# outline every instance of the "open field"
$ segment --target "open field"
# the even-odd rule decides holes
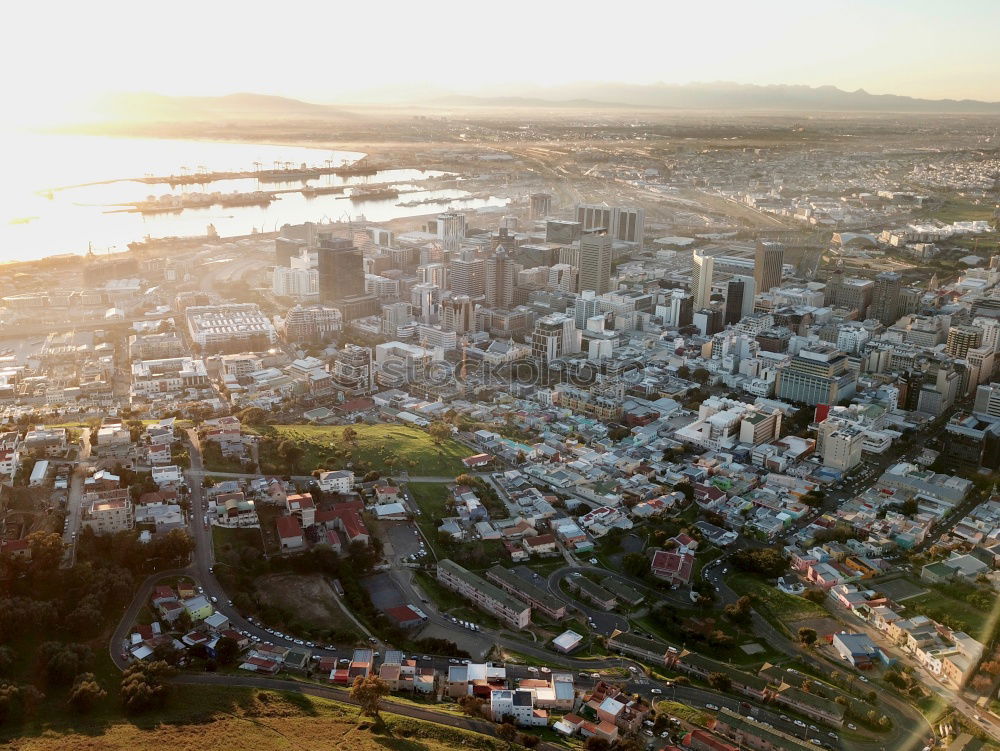
[[[464,470],[461,459],[471,454],[470,450],[451,440],[446,440],[439,445],[425,431],[409,426],[384,424],[372,425],[359,424],[351,426],[275,425],[264,430],[265,438],[260,447],[262,470],[293,474],[307,473],[318,467],[336,469],[344,466],[387,473],[405,469],[415,475],[436,476],[456,476]],[[301,449],[302,454],[291,463],[278,455],[278,448],[283,441],[291,441]],[[349,427],[356,432],[356,441],[349,443],[343,439],[343,433]]]
[[[261,528],[231,528],[212,525],[212,537],[217,559],[221,553],[231,550],[238,551],[245,547],[253,547],[263,551]]]
[[[755,606],[771,619],[786,623],[810,618],[823,617],[827,615],[826,609],[819,605],[801,597],[786,594],[774,587],[750,575],[738,573],[727,578],[727,584],[739,594],[755,596],[757,601]]]
[[[415,483],[408,483],[408,488],[424,516],[437,520],[447,515],[446,507],[451,496],[445,483]]]
[[[126,719],[120,716],[77,718],[74,723],[65,725],[38,723],[10,741],[9,748],[27,751],[159,751],[165,747],[175,751],[201,751],[205,749],[254,749],[258,751],[275,751],[300,748],[328,751],[350,747],[354,751],[384,751],[388,749],[430,751],[442,751],[459,747],[493,751],[498,751],[506,745],[493,738],[475,733],[384,713],[384,725],[374,729],[369,721],[359,722],[357,708],[325,699],[245,688],[185,687],[182,696],[175,695],[166,709]]]
[[[256,580],[255,585],[258,596],[265,606],[287,613],[293,618],[309,625],[313,631],[326,632],[332,631],[345,632],[356,632],[357,628],[342,610],[330,583],[320,574],[304,575],[280,573],[262,576]]]
[[[898,602],[921,595],[927,592],[926,588],[904,577],[896,577],[873,582],[873,585],[877,585],[878,590],[882,592],[891,599]]]
[[[924,594],[906,600],[905,604],[909,614],[918,613],[951,626],[960,628],[976,639],[988,640],[992,632],[991,613],[978,608],[968,602],[947,595],[939,590],[931,589]]]

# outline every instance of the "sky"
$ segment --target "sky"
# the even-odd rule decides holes
[[[844,89],[932,98],[973,98],[1000,102],[1000,0],[830,0],[818,4],[794,0],[701,0],[697,2],[617,0],[505,0],[498,2],[439,0],[282,1],[179,0],[151,5],[111,0],[6,3],[4,14],[6,36],[0,51],[5,96],[16,103],[7,117],[57,121],[79,100],[111,91],[147,91],[179,95],[214,95],[245,91],[283,95],[318,102],[350,101],[367,88],[426,86],[468,93],[489,93],[491,87],[518,82],[544,86],[580,81],[619,81],[639,84],[726,81],[753,84],[834,85]]]

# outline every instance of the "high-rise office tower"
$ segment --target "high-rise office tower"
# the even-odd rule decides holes
[[[438,262],[434,263],[423,264],[417,267],[417,277],[420,283],[428,283],[442,289],[447,288],[447,266],[443,263]]]
[[[872,302],[869,308],[868,317],[876,319],[888,327],[897,321],[899,316],[899,301],[902,284],[902,276],[897,272],[881,272],[875,278],[875,284],[872,296]]]
[[[515,283],[514,264],[513,260],[505,249],[501,246],[492,257],[488,258],[485,263],[485,291],[486,305],[491,308],[508,309],[512,306],[513,295]]]
[[[591,290],[599,295],[611,291],[610,281],[612,254],[612,239],[610,235],[594,233],[582,236],[580,240],[579,271],[579,277],[578,281],[580,290]]]
[[[317,250],[319,299],[322,304],[336,305],[345,298],[363,294],[365,289],[365,282],[362,255],[350,239],[327,236],[320,239]]]
[[[666,300],[664,319],[666,325],[679,328],[692,324],[694,308],[692,295],[680,289],[671,290],[670,297]]]
[[[573,314],[575,327],[581,331],[586,329],[588,319],[600,314],[600,301],[592,290],[584,290],[574,302]]]
[[[978,348],[982,345],[983,335],[982,329],[974,326],[961,325],[950,327],[947,336],[946,350],[949,356],[956,359],[964,359],[969,350]]]
[[[867,316],[868,309],[873,299],[874,283],[870,280],[844,277],[842,269],[836,269],[827,281],[824,293],[824,303],[829,306],[837,306],[857,310],[859,319],[864,320]]]
[[[551,212],[551,206],[552,198],[551,194],[545,193],[533,193],[530,197],[530,220],[535,221],[546,218]]]
[[[577,221],[582,227],[583,231],[604,229],[615,241],[620,241],[642,246],[644,231],[644,209],[632,207],[611,207],[606,204],[577,204]]]
[[[767,240],[758,240],[756,245],[754,271],[754,281],[758,293],[767,293],[774,287],[781,287],[783,264],[785,246],[778,242]]]
[[[475,315],[474,306],[470,298],[466,295],[457,295],[441,301],[441,326],[443,330],[463,334],[475,330]]]
[[[705,309],[710,303],[714,272],[714,258],[705,254],[700,250],[694,250],[693,259],[694,264],[692,285],[693,303],[695,310]]]
[[[457,212],[448,212],[438,215],[437,220],[438,236],[442,243],[444,250],[449,251],[458,251],[466,234],[466,218],[464,214]]]
[[[582,227],[581,223],[576,221],[556,220],[547,220],[545,242],[567,245],[580,239],[582,232]]]
[[[547,363],[562,356],[579,352],[579,333],[576,328],[573,318],[562,314],[552,314],[537,320],[532,335],[532,352],[533,356]]]
[[[753,312],[755,292],[755,281],[750,277],[736,276],[728,282],[727,288],[724,321],[726,325],[736,323]]]
[[[411,288],[411,304],[416,311],[419,311],[419,316],[422,323],[429,324],[433,313],[435,296],[439,289],[435,285],[428,283],[418,283]]]
[[[466,251],[457,258],[453,259],[448,265],[448,278],[449,288],[453,293],[467,295],[472,298],[482,298],[484,291],[485,263],[483,259],[476,258],[474,252]]]

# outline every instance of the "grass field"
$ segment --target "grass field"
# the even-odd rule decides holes
[[[451,497],[446,483],[409,483],[408,488],[425,517],[429,517],[433,519],[438,519],[448,515],[446,508],[448,502]]]
[[[176,692],[166,709],[124,719],[119,712],[80,717],[66,723],[40,718],[14,735],[9,735],[11,728],[4,728],[10,743],[8,747],[20,751],[157,751],[203,751],[207,749],[254,749],[258,751],[282,751],[307,747],[315,751],[332,751],[347,748],[358,751],[443,751],[460,747],[486,751],[501,751],[507,744],[481,734],[383,712],[383,724],[373,727],[369,720],[359,718],[357,709],[338,702],[296,694],[230,687],[225,688],[184,686]]]
[[[937,589],[930,589],[925,594],[905,600],[906,610],[915,612],[936,620],[960,627],[973,637],[982,640],[988,640],[991,635],[990,612],[981,610],[968,602],[949,596]]]
[[[395,470],[406,470],[415,475],[455,477],[466,469],[460,460],[472,453],[469,449],[449,439],[438,445],[425,431],[409,426],[384,424],[374,425],[359,424],[351,426],[357,433],[356,443],[346,443],[342,437],[345,426],[287,425],[270,426],[264,433],[273,440],[261,443],[261,469],[281,469],[282,473],[298,474],[307,473],[318,467],[336,469],[349,463],[353,466],[390,474]],[[284,440],[294,441],[304,452],[294,468],[287,467],[287,463],[273,453],[274,444]],[[327,461],[335,456],[337,449],[347,453],[335,462]]]
[[[727,584],[740,595],[755,595],[757,600],[756,607],[771,620],[786,623],[811,618],[828,616],[828,612],[822,606],[800,597],[784,593],[772,586],[748,574],[737,573],[727,578]]]
[[[245,547],[254,547],[263,551],[262,537],[260,528],[229,528],[212,525],[212,538],[217,558],[222,553],[228,550],[239,550]]]
[[[991,220],[994,206],[989,202],[978,203],[959,197],[950,197],[944,201],[940,208],[934,210],[929,214],[930,218],[938,219],[948,223],[958,221]]]

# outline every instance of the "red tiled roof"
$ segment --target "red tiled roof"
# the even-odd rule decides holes
[[[298,537],[302,535],[302,529],[301,524],[297,518],[293,516],[276,517],[276,526],[280,538],[285,539],[294,537]]]

